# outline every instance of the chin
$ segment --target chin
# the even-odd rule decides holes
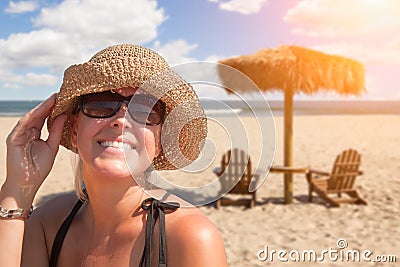
[[[128,177],[132,180],[132,177],[143,177],[144,173],[148,168],[152,164],[147,157],[138,157],[136,154],[130,155],[127,154],[126,160],[125,157],[97,157],[94,161],[92,165],[93,166],[92,170],[102,176],[108,176],[111,178],[115,179],[119,177],[123,178]]]
[[[94,170],[99,172],[102,175],[108,175],[112,177],[130,177],[132,176],[126,163],[124,160],[96,160],[94,166]]]
[[[148,159],[147,155],[142,157],[131,156],[127,155],[126,160],[127,167],[129,171],[133,177],[143,177],[143,176],[145,172],[150,166],[153,163]]]
[[[112,169],[114,170],[106,169],[102,169],[101,172],[102,176],[107,176],[111,178],[109,179],[124,179],[129,178],[127,179],[132,179],[132,175],[129,171],[128,169],[122,170],[118,170]]]

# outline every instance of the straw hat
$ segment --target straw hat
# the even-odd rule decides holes
[[[124,44],[109,47],[97,53],[86,63],[71,66],[65,70],[63,82],[57,97],[56,102],[46,124],[49,129],[57,116],[64,113],[69,114],[77,105],[79,96],[90,93],[99,92],[126,87],[141,88],[148,93],[160,98],[166,105],[166,118],[162,127],[161,137],[162,151],[153,161],[153,167],[158,170],[171,170],[181,168],[189,164],[199,156],[204,140],[207,134],[207,123],[205,115],[197,96],[191,85],[184,81],[180,76],[173,72],[165,60],[152,50],[140,46]],[[71,145],[70,124],[69,119],[65,122],[61,145],[76,153],[76,149]]]

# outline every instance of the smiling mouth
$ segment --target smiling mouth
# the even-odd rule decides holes
[[[115,148],[121,150],[125,150],[125,149],[129,150],[133,150],[135,148],[132,145],[127,143],[115,141],[102,141],[98,143],[103,147],[110,147]]]

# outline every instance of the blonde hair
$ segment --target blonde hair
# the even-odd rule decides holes
[[[80,200],[85,201],[88,199],[88,196],[86,192],[85,187],[83,176],[83,164],[82,160],[79,155],[80,154],[75,154],[75,159],[73,163],[74,163],[75,175],[74,182],[75,192],[77,196]]]

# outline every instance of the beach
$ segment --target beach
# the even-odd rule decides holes
[[[269,174],[267,179],[257,191],[257,201],[255,207],[251,209],[239,206],[224,206],[218,210],[212,206],[199,207],[216,225],[220,231],[224,240],[229,266],[313,266],[318,263],[305,260],[296,262],[289,257],[308,250],[314,250],[319,257],[323,250],[339,250],[336,242],[347,242],[347,247],[342,252],[357,251],[361,253],[360,263],[348,262],[338,253],[330,256],[326,253],[318,264],[325,266],[398,266],[400,259],[400,228],[399,224],[400,214],[400,115],[373,115],[299,115],[294,117],[294,166],[309,167],[330,172],[335,156],[345,149],[352,148],[360,152],[362,156],[361,168],[364,174],[356,179],[355,187],[368,206],[344,204],[337,208],[328,208],[315,196],[313,204],[308,202],[308,188],[304,174],[294,174],[294,203],[289,205],[283,204],[283,174]],[[72,153],[61,147],[52,170],[42,186],[35,200],[35,206],[54,195],[73,190]],[[218,150],[210,167],[193,181],[188,183],[184,176],[164,175],[173,178],[177,184],[197,186],[216,178],[211,171],[219,165],[222,154],[231,147]],[[5,179],[5,139],[19,117],[0,117],[0,139],[2,143],[0,147],[0,183]],[[276,147],[274,164],[283,165],[283,116],[274,117],[276,133]],[[258,162],[260,151],[259,141],[250,141],[250,155],[254,162]],[[397,263],[372,262],[380,256],[395,255]],[[213,134],[220,149],[226,142],[223,135]],[[253,121],[248,117],[243,117],[241,121],[252,129]],[[363,251],[369,255],[370,262],[362,258]],[[214,125],[210,123],[210,133],[215,133]],[[254,140],[253,133],[249,130],[249,138]],[[280,260],[277,251],[283,251]],[[276,254],[269,255],[274,250]]]

